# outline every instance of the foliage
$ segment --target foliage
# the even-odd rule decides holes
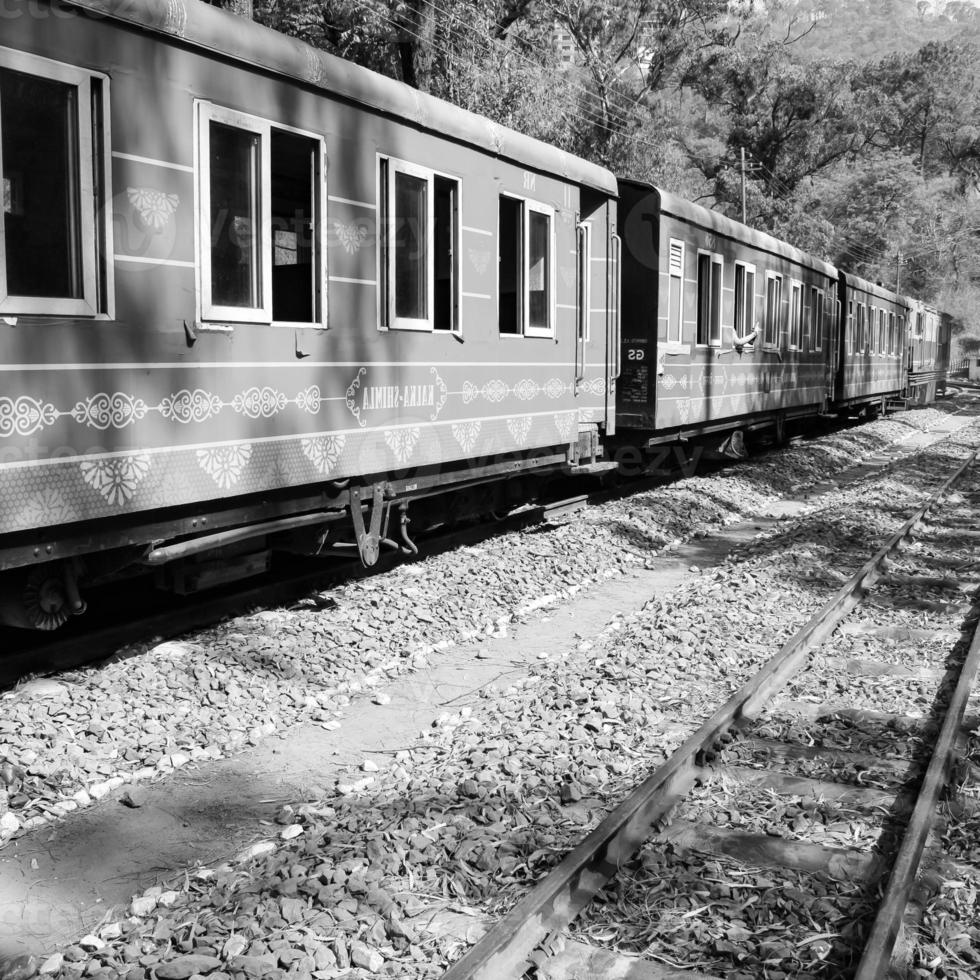
[[[487,0],[255,0],[255,17],[271,26],[631,177],[652,181],[738,218],[744,191],[747,221],[856,272],[940,303],[980,334],[980,95],[980,3],[933,0]]]

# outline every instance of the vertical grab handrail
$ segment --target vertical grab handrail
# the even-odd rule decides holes
[[[611,277],[609,310],[610,316],[610,326],[609,335],[611,339],[612,349],[609,364],[615,366],[608,379],[613,382],[619,379],[621,371],[621,278],[620,274],[621,242],[620,236],[614,232],[610,238],[611,252],[610,273]]]
[[[577,314],[575,344],[575,389],[585,378],[585,345],[587,336],[588,318],[590,314],[588,281],[591,259],[588,248],[589,237],[587,226],[583,223],[576,223],[577,260],[576,265],[576,306]]]

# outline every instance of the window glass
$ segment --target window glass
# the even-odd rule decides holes
[[[428,235],[428,183],[425,179],[396,171],[394,202],[394,254],[395,316],[413,319],[427,319],[428,313],[427,277],[428,261],[426,252]]]
[[[801,285],[794,282],[791,286],[790,309],[790,321],[789,344],[791,348],[799,349],[801,345],[803,318],[803,293]]]
[[[766,283],[766,309],[765,332],[765,345],[775,347],[779,342],[779,324],[781,300],[781,278],[777,276],[768,276]]]
[[[697,318],[697,343],[703,345],[720,345],[721,325],[722,263],[717,257],[707,254],[699,254],[697,262],[697,285],[698,295]]]
[[[3,192],[3,216],[7,290],[8,295],[30,297],[82,298],[84,288],[82,259],[78,140],[78,86],[7,69],[0,69],[0,120],[2,124]]]
[[[824,293],[815,287],[811,291],[811,310],[812,324],[811,347],[812,351],[821,351],[824,328]]]
[[[433,306],[434,318],[433,327],[437,330],[457,330],[459,326],[457,275],[457,226],[459,186],[457,181],[437,176],[434,180],[434,287]]]
[[[532,210],[529,214],[528,275],[528,289],[529,327],[549,331],[551,302],[550,293],[550,255],[551,225],[550,216]]]
[[[522,214],[522,201],[501,195],[499,202],[499,292],[498,318],[500,333],[517,334],[522,333],[523,311],[522,255],[523,247]]]
[[[854,305],[853,301],[848,301],[848,310],[846,326],[846,351],[849,355],[854,352]]]
[[[590,338],[591,276],[591,225],[587,223],[580,223],[577,227],[577,256],[578,260],[577,279],[577,292],[576,299],[578,336],[580,341],[587,342]]]
[[[314,139],[273,129],[271,137],[271,199],[273,235],[272,250],[273,275],[272,282],[273,319],[282,322],[311,322],[317,319],[317,242],[313,233],[316,217],[316,199],[315,176],[317,168],[318,144]]]
[[[257,244],[259,209],[259,187],[261,138],[258,134],[211,120],[210,126],[210,181],[211,273],[211,300],[213,304],[230,307],[254,308],[262,306]]]

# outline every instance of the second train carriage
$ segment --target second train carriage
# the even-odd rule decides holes
[[[841,299],[840,347],[835,363],[832,399],[836,411],[853,411],[864,408],[883,409],[889,398],[904,398],[909,382],[907,349],[909,306],[906,298],[882,286],[841,271],[839,291]]]
[[[719,432],[783,426],[786,421],[824,411],[830,398],[830,365],[836,354],[837,269],[768,235],[647,184],[620,179],[619,223],[622,242],[622,374],[618,389],[618,424],[621,438],[642,438],[647,445]]]
[[[73,0],[5,19],[0,46],[0,121],[4,191],[0,263],[0,596],[6,620],[44,628],[85,607],[77,587],[132,562],[184,569],[171,580],[182,590],[265,568],[273,543],[304,550],[353,544],[369,564],[389,537],[409,548],[404,506],[447,488],[479,488],[596,459],[601,437],[614,427],[616,181],[606,170],[196,0]],[[225,560],[207,564],[198,553],[219,546]]]
[[[949,364],[951,324],[951,318],[932,306],[915,299],[908,299],[908,333],[905,354],[907,360],[908,382],[908,398],[917,403],[924,404],[934,400],[938,389],[944,388]]]

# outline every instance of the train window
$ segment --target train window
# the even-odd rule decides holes
[[[460,184],[458,180],[408,163],[389,158],[379,158],[380,186],[380,325],[384,328],[447,331],[457,332],[459,328],[459,275],[458,256]]]
[[[722,295],[723,261],[721,255],[699,252],[697,259],[697,344],[702,345],[720,346],[721,338]]]
[[[802,348],[802,337],[805,311],[803,302],[804,296],[801,284],[797,282],[791,282],[790,289],[789,330],[789,348],[798,350]]]
[[[667,327],[667,342],[672,343],[681,343],[683,334],[683,293],[684,253],[685,247],[683,242],[671,239],[669,245],[668,294]]]
[[[322,324],[324,317],[321,187],[323,168],[323,140],[316,136],[272,124],[267,120],[201,102],[199,109],[201,224],[201,256],[201,319],[282,324]]]
[[[854,351],[854,305],[853,301],[848,301],[848,309],[845,334],[846,353],[851,355]]]
[[[0,314],[87,316],[108,312],[110,267],[108,261],[110,227],[96,216],[100,211],[110,214],[104,198],[107,182],[106,150],[100,134],[107,107],[108,81],[103,76],[23,53],[0,48],[0,168],[3,185],[3,206],[0,210]]]
[[[888,332],[888,354],[894,356],[896,353],[895,322],[895,313],[889,313]]]
[[[764,346],[770,348],[778,347],[780,339],[780,331],[782,292],[782,277],[775,273],[766,272],[766,302],[764,340]]]
[[[870,305],[867,318],[867,348],[871,354],[876,353],[878,314],[877,307]]]
[[[816,287],[811,287],[810,316],[812,320],[811,350],[818,352],[822,350],[822,344],[824,328],[824,291]]]
[[[886,337],[885,333],[886,327],[886,311],[880,308],[878,311],[878,353],[882,355],[887,354],[886,343]]]
[[[554,212],[549,206],[502,194],[499,199],[498,312],[499,330],[503,335],[554,336],[554,246],[553,242]]]
[[[734,300],[734,329],[737,337],[747,337],[755,328],[755,268],[738,261],[735,265]]]

